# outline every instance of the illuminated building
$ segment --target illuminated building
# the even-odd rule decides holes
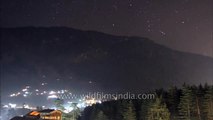
[[[12,120],[62,120],[62,112],[58,110],[50,109],[44,109],[46,110],[36,111],[32,111],[24,116],[23,117],[19,117],[17,116],[11,119]]]
[[[58,110],[50,109],[44,109],[46,110],[39,111],[40,115],[40,117],[44,120],[62,120],[62,112]]]

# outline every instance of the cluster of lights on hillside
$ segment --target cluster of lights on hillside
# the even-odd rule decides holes
[[[42,96],[45,95],[48,97],[46,98],[59,98],[55,95],[65,94],[69,94],[71,95],[72,93],[70,91],[62,89],[63,90],[55,90],[57,91],[51,90],[45,90],[33,89],[29,86],[27,86],[20,91],[10,94],[9,97],[20,97],[18,96],[29,97],[35,95],[37,96],[42,95]]]
[[[102,100],[98,100],[94,98],[89,98],[88,96],[80,97],[74,94],[70,91],[65,89],[57,90],[47,90],[35,89],[30,86],[25,86],[24,88],[17,92],[15,92],[9,95],[10,98],[15,100],[15,99],[19,97],[19,98],[22,97],[26,99],[33,97],[37,97],[41,96],[45,98],[47,99],[45,100],[50,100],[54,101],[55,100],[60,99],[64,100],[64,104],[63,105],[65,109],[64,112],[68,113],[69,112],[73,110],[73,108],[71,105],[71,104],[76,103],[78,108],[84,108],[87,106],[91,106],[92,104],[101,103]],[[16,103],[8,103],[3,106],[5,108],[24,108],[33,110],[37,108],[36,107],[28,104],[23,105],[19,105]],[[56,109],[54,104],[50,105],[52,106],[42,106],[42,108],[51,108]],[[40,85],[44,85],[43,83]]]

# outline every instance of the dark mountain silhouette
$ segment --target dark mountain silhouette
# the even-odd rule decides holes
[[[93,31],[84,31],[61,27],[40,28],[28,27],[23,28],[1,28],[1,55],[2,81],[3,89],[5,89],[14,82],[16,86],[20,86],[24,83],[38,85],[42,82],[45,81],[56,87],[61,85],[67,88],[83,89],[88,90],[92,90],[96,89],[100,90],[115,91],[123,90],[132,91],[140,91],[163,87],[167,87],[171,85],[181,85],[185,82],[191,84],[207,83],[212,84],[213,76],[213,60],[212,58],[190,53],[180,52],[158,44],[146,38],[135,37],[115,36]]]

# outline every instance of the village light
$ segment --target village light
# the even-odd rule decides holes
[[[12,108],[14,108],[18,105],[10,103],[9,103],[9,106]]]
[[[54,91],[50,91],[49,94],[52,95],[57,93]]]
[[[59,97],[56,95],[51,95],[46,98],[50,99],[57,98]]]

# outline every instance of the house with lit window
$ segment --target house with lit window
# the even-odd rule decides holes
[[[62,112],[58,110],[50,109],[44,109],[46,110],[36,111],[32,111],[25,115],[26,116],[21,117],[17,117],[17,116],[11,119],[12,120],[62,120]]]
[[[39,111],[40,117],[42,120],[62,120],[62,112],[58,110],[50,109],[47,109]]]

